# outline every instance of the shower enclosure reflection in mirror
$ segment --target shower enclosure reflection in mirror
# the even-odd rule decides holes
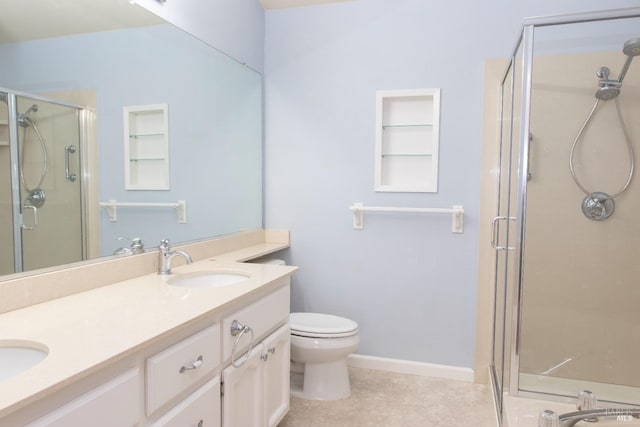
[[[25,271],[83,260],[87,258],[89,237],[85,216],[87,211],[82,190],[89,185],[88,176],[83,169],[86,162],[81,161],[81,153],[87,151],[87,125],[91,112],[81,106],[27,94],[0,91],[0,126],[5,127],[3,133],[8,137],[6,145],[0,146],[0,162],[3,166],[0,178],[0,188],[2,200],[11,202],[2,204],[2,215],[7,218],[0,227],[0,238],[5,249],[13,246],[13,251],[7,250],[0,259],[0,272]],[[49,249],[57,241],[57,250]]]

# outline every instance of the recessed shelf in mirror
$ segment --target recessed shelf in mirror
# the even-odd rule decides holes
[[[124,107],[124,128],[127,136],[124,141],[125,165],[125,190],[169,190],[169,145],[168,122],[168,104],[155,104],[153,105],[129,106]],[[151,167],[141,165],[136,160],[159,160],[162,164],[155,164]]]

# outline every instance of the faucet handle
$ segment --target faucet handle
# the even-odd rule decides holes
[[[170,240],[168,239],[162,239],[160,243],[159,248],[165,249],[169,249],[170,247]]]
[[[583,390],[578,394],[576,407],[579,411],[597,409],[598,405],[597,399],[595,395],[592,391],[588,390]]]
[[[558,414],[553,411],[549,410],[544,410],[539,413],[537,427],[560,427],[560,422]]]
[[[141,238],[137,237],[132,238],[122,237],[117,237],[117,240],[126,240],[131,242],[130,248],[133,253],[143,253],[144,251],[144,245]]]

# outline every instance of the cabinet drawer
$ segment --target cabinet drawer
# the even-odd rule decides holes
[[[174,397],[186,390],[198,381],[214,371],[220,364],[220,325],[216,324],[178,343],[150,358],[146,361],[147,383],[147,415],[151,414]]]
[[[273,293],[268,295],[225,318],[222,325],[223,331],[223,360],[227,360],[230,358],[233,345],[237,337],[232,336],[230,331],[233,320],[237,320],[243,324],[249,326],[253,331],[253,342],[256,343],[269,332],[278,326],[287,322],[290,310],[290,286],[284,286]],[[235,355],[237,357],[247,350],[251,340],[251,334],[247,332],[243,334],[238,344]]]
[[[181,427],[188,426],[219,427],[221,418],[220,385],[219,377],[216,377],[192,394],[152,425],[154,427]]]
[[[139,419],[140,395],[140,377],[138,369],[133,369],[99,386],[49,414],[28,425],[30,427],[50,427],[89,426],[96,427],[133,426],[137,424]]]

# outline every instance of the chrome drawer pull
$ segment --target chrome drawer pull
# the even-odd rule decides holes
[[[203,362],[203,356],[200,355],[191,365],[186,366],[182,366],[179,371],[182,375],[185,371],[198,369],[202,364]]]
[[[270,347],[269,349],[268,347],[268,352],[272,354],[275,354],[276,348],[274,347]]]
[[[204,423],[202,419],[198,422],[197,427],[203,427]]]

